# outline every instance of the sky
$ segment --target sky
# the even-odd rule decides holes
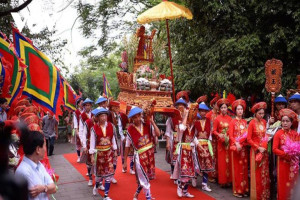
[[[78,19],[75,23],[75,20],[78,15],[75,5],[80,1],[84,4],[85,3],[95,4],[101,0],[99,0],[33,0],[27,7],[19,12],[12,15],[16,24],[17,28],[22,32],[22,28],[26,24],[30,29],[33,33],[37,33],[47,26],[49,30],[53,30],[53,26],[57,32],[52,39],[59,38],[67,40],[67,44],[62,52],[62,56],[66,65],[71,73],[74,72],[75,66],[78,66],[82,58],[77,54],[81,49],[89,44],[97,43],[97,39],[93,38],[88,39],[83,37],[79,29],[80,23]],[[131,15],[127,14],[120,20],[132,20],[136,18]],[[119,32],[111,32],[111,37],[115,36]],[[19,5],[25,1],[23,0],[19,0]],[[137,6],[136,9],[141,9],[141,6]],[[122,36],[118,39],[121,41],[124,36]],[[51,59],[51,55],[47,55],[50,59]],[[74,26],[72,30],[73,23]]]
[[[17,27],[21,31],[25,24],[28,26],[33,33],[37,33],[47,26],[52,31],[54,27],[57,31],[53,38],[53,39],[58,38],[65,39],[67,40],[67,44],[62,52],[62,56],[64,59],[65,64],[69,67],[70,72],[73,72],[76,65],[80,63],[80,58],[77,53],[80,50],[89,43],[94,42],[94,39],[87,39],[83,37],[79,29],[79,20],[74,24],[76,17],[78,16],[77,11],[74,7],[79,0],[33,0],[26,8],[17,13],[12,14]],[[80,0],[83,2],[95,3],[97,0]],[[25,0],[19,0],[20,5]],[[73,23],[75,27],[71,30]],[[50,59],[51,59],[51,55],[47,55]]]

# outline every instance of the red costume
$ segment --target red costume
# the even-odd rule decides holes
[[[209,119],[205,119],[203,120],[197,120],[194,125],[197,131],[196,135],[196,139],[201,145],[203,149],[203,150],[197,146],[196,148],[196,152],[198,164],[200,168],[200,171],[204,171],[206,172],[213,171],[215,170],[214,166],[213,157],[213,153],[212,146],[209,140],[210,135],[211,131],[211,126],[210,121]]]
[[[223,184],[222,185],[231,183],[232,179],[231,174],[231,164],[229,150],[229,140],[225,142],[225,139],[220,137],[220,135],[223,135],[228,137],[228,130],[229,124],[232,119],[230,116],[226,115],[219,115],[215,120],[214,124],[213,125],[213,133],[217,138],[218,142],[217,143],[217,153],[218,161],[217,159],[218,165],[218,180],[219,184]]]
[[[266,121],[264,120],[259,121],[255,117],[249,124],[248,128],[248,132],[247,141],[251,146],[250,157],[250,167],[251,185],[250,198],[260,200],[266,200],[270,199],[270,188],[269,167],[269,160],[267,150],[263,153],[259,153],[258,148],[259,147],[267,148],[267,143],[268,143],[266,135]],[[253,109],[252,112],[256,112]]]
[[[96,138],[95,142],[95,146],[97,159],[95,160],[96,164],[96,176],[99,177],[105,178],[114,175],[115,169],[114,171],[113,160],[113,152],[114,152],[112,148],[113,145],[114,133],[113,125],[109,122],[107,122],[106,129],[104,130],[97,124],[93,125],[93,130],[95,133]]]
[[[289,200],[291,197],[291,190],[294,188],[299,172],[297,168],[299,168],[299,159],[294,163],[291,162],[291,158],[283,151],[282,147],[286,142],[287,138],[288,139],[294,142],[299,142],[300,140],[300,136],[296,131],[292,130],[287,131],[283,130],[278,130],[280,131],[277,131],[274,137],[273,144],[273,151],[276,156],[277,154],[277,185],[278,183],[277,190],[277,199],[280,200]]]
[[[128,127],[128,135],[134,149],[138,154],[139,164],[140,164],[145,174],[150,180],[155,178],[155,169],[154,148],[154,138],[152,134],[151,133],[151,127],[150,123],[143,123],[142,125],[142,129],[141,131],[132,124]],[[136,166],[136,170],[138,168],[140,168]],[[139,176],[139,173],[136,174]],[[137,165],[138,163],[134,163]],[[138,179],[141,177],[137,177]]]
[[[245,194],[249,192],[248,169],[248,155],[249,153],[246,146],[247,132],[247,124],[246,120],[242,119],[234,119],[230,122],[228,131],[230,139],[231,158],[232,162],[232,173],[233,189],[233,193],[236,194]],[[241,145],[241,150],[237,152],[236,142],[237,142]]]

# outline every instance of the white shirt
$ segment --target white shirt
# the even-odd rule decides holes
[[[25,156],[24,157],[21,163],[17,169],[15,173],[16,176],[21,176],[25,178],[27,180],[28,184],[28,189],[30,189],[35,186],[38,185],[48,185],[53,183],[53,181],[43,165],[39,161],[38,164],[37,164],[30,159]],[[40,193],[37,197],[33,198],[29,196],[28,199],[31,200],[47,200],[49,199],[47,194],[45,193]]]
[[[78,130],[79,137],[82,143],[83,146],[83,141],[87,142],[86,141],[86,134],[84,137],[84,133],[83,130],[85,126],[85,123],[81,117],[80,115],[79,128],[79,132]],[[91,118],[91,112],[87,113],[86,113],[89,119]]]
[[[90,145],[89,154],[93,154],[96,153],[96,148],[95,150],[96,144],[96,134],[94,128],[91,129],[90,141]],[[115,150],[117,149],[117,146],[115,138],[115,133],[116,131],[114,126],[113,125],[113,130],[114,134],[113,132],[112,145],[112,149]],[[106,129],[107,125],[107,121],[104,126],[104,129]]]

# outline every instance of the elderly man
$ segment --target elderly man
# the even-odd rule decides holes
[[[43,160],[46,149],[46,143],[43,134],[37,131],[30,131],[28,132],[23,132],[21,136],[21,141],[25,155],[22,161],[16,171],[15,175],[23,177],[27,180],[28,184],[29,193],[28,200],[48,200],[48,194],[52,194],[56,192],[56,187],[53,181],[43,165],[40,161]]]

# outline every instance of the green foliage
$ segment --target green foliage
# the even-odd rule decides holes
[[[76,71],[68,78],[69,83],[71,84],[73,88],[76,92],[81,91],[85,99],[87,96],[91,99],[96,100],[99,96],[103,94],[103,73],[105,73],[106,78],[110,85],[111,91],[113,95],[114,99],[116,99],[119,92],[118,82],[117,78],[116,73],[119,69],[118,64],[121,63],[121,52],[117,51],[116,53],[110,54],[107,58],[103,58],[98,60],[94,57],[90,60],[81,63],[80,68],[78,67]]]
[[[264,63],[269,59],[274,58],[282,60],[283,64],[282,89],[282,94],[289,88],[295,88],[296,74],[300,74],[300,3],[296,0],[287,1],[273,0],[259,0],[243,1],[231,0],[227,1],[221,0],[180,0],[174,1],[184,5],[190,9],[194,15],[193,20],[178,19],[170,21],[170,34],[172,49],[176,90],[189,89],[193,98],[213,92],[220,92],[224,90],[231,92],[238,97],[253,94],[260,96],[267,94],[264,88],[265,80]],[[106,56],[115,46],[114,38],[109,40],[111,32],[118,31],[124,35],[136,30],[136,16],[145,10],[161,2],[157,0],[148,1],[144,0],[136,1],[109,0],[101,1],[95,5],[79,3],[77,8],[80,15],[81,27],[84,35],[88,37],[95,36],[96,31],[101,30],[101,35],[97,36],[98,45],[91,49],[90,54],[100,47],[103,52],[102,56]],[[161,73],[170,74],[167,48],[161,48],[161,58],[156,61]],[[162,41],[167,41],[166,32],[166,27],[164,22],[151,23],[151,28],[158,28],[157,36]],[[127,14],[132,14],[131,20],[123,17]]]

